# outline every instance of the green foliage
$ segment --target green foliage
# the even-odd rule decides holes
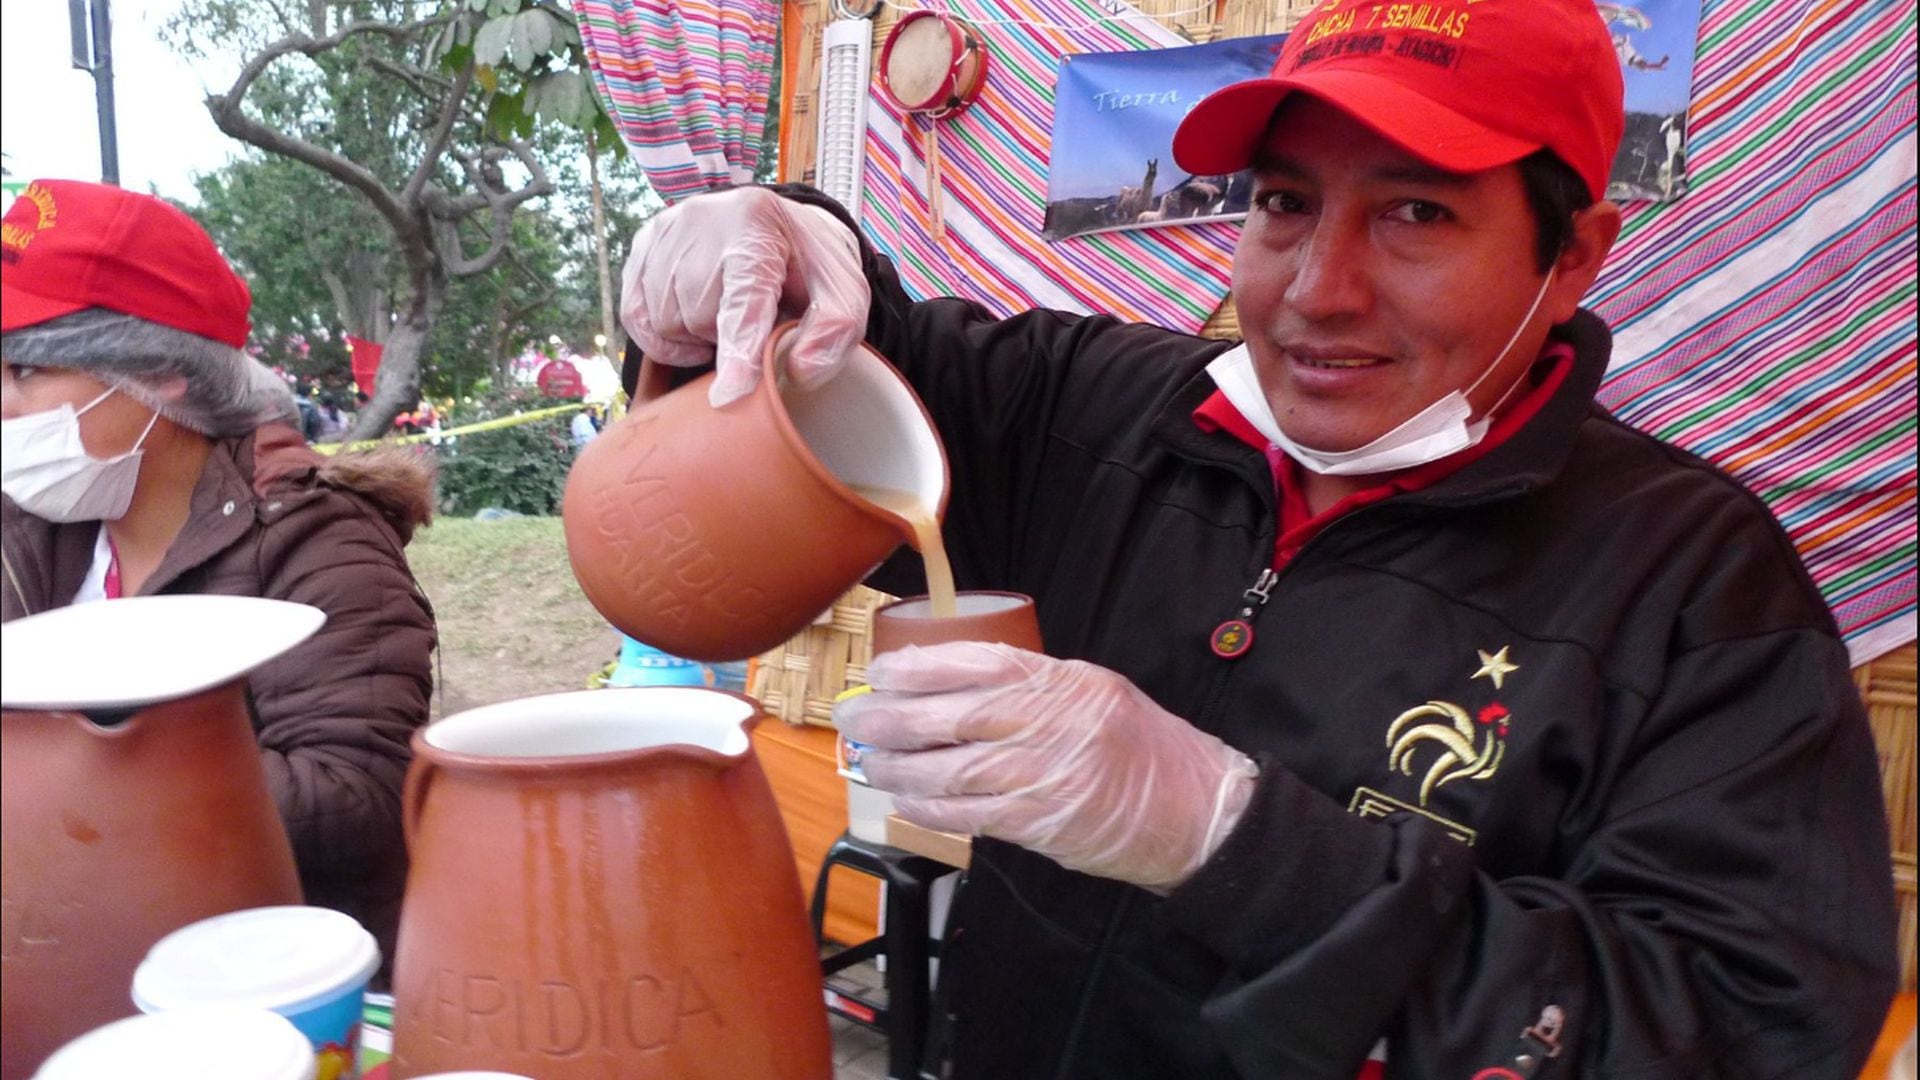
[[[424,393],[462,398],[490,380],[499,384],[509,358],[556,335],[584,353],[601,328],[585,132],[595,132],[605,207],[604,239],[615,260],[644,219],[661,206],[625,149],[591,86],[579,35],[566,4],[555,0],[462,0],[437,7],[395,0],[290,7],[265,0],[188,0],[168,31],[171,42],[191,55],[240,59],[291,33],[325,33],[356,19],[400,24],[429,15],[434,21],[406,41],[365,33],[312,56],[288,55],[267,69],[247,94],[249,111],[271,126],[364,167],[391,191],[399,191],[417,167],[454,76],[470,68],[474,80],[451,148],[456,154],[481,152],[501,130],[522,133],[553,181],[554,193],[515,211],[507,259],[486,269],[447,281],[444,306],[419,359]],[[254,288],[254,347],[264,360],[303,375],[346,377],[342,331],[380,342],[409,294],[408,265],[390,226],[366,199],[306,164],[258,151],[199,179],[199,206],[191,208]],[[451,155],[434,163],[430,186],[452,195],[469,188],[467,177]],[[474,217],[458,224],[465,252],[486,250],[485,223]],[[509,186],[524,174],[508,160]],[[476,52],[476,36],[484,32],[484,60]]]
[[[462,435],[439,446],[439,511],[450,516],[470,516],[485,508],[496,507],[526,515],[548,515],[557,512],[573,455],[569,432],[570,413],[518,425]],[[461,416],[464,423],[567,403],[519,392],[484,401],[474,416]]]
[[[325,176],[296,162],[256,152],[196,178],[197,204],[186,209],[212,235],[250,287],[253,297],[251,346],[262,361],[302,376],[346,375],[349,364],[342,332],[375,337],[373,328],[341,308],[327,281],[367,298],[390,295],[397,282],[389,256],[391,245],[384,226],[365,201],[344,196]]]

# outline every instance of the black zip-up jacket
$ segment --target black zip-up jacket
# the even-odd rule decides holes
[[[1330,1078],[1349,1080],[1383,1037],[1389,1077],[1836,1078],[1857,1076],[1895,989],[1895,929],[1885,816],[1869,727],[1834,622],[1788,540],[1761,502],[1713,466],[1613,420],[1593,401],[1610,353],[1607,328],[1585,311],[1555,331],[1578,355],[1560,389],[1515,436],[1434,486],[1362,507],[1327,527],[1289,562],[1255,617],[1252,648],[1232,661],[1214,656],[1209,640],[1273,557],[1277,517],[1272,474],[1258,451],[1191,418],[1215,387],[1202,368],[1228,345],[1141,325],[1037,311],[1002,321],[959,299],[910,303],[887,262],[862,245],[874,299],[868,337],[917,387],[943,436],[953,475],[945,535],[960,587],[1016,589],[1034,596],[1048,652],[1120,671],[1162,706],[1253,756],[1262,770],[1247,814],[1199,873],[1165,899],[981,838],[956,904],[943,977],[950,980],[955,1077]],[[911,564],[892,563],[874,581],[896,593],[922,589]],[[818,193],[788,186],[782,194],[841,211]]]

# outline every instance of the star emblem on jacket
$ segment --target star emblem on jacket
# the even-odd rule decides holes
[[[1482,665],[1471,677],[1475,679],[1485,677],[1490,678],[1496,691],[1502,689],[1505,677],[1520,668],[1508,661],[1509,646],[1503,646],[1497,652],[1490,654],[1484,650],[1476,650]]]
[[[1390,722],[1385,736],[1389,769],[1409,778],[1421,769],[1416,805],[1364,786],[1356,789],[1349,809],[1363,817],[1384,817],[1399,811],[1410,811],[1442,824],[1457,838],[1471,845],[1476,831],[1435,814],[1427,807],[1435,790],[1454,781],[1488,780],[1495,775],[1503,759],[1513,718],[1511,711],[1497,699],[1474,711],[1457,703],[1435,699],[1403,711]],[[1510,659],[1510,645],[1493,652],[1477,649],[1480,666],[1469,679],[1488,678],[1496,691],[1503,689],[1505,679],[1521,668]]]

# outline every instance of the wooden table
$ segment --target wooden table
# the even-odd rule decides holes
[[[909,822],[895,814],[889,814],[886,819],[886,839],[888,844],[941,862],[959,869],[966,869],[970,856],[970,836],[928,829]]]

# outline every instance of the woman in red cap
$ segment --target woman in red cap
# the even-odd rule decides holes
[[[54,180],[31,183],[6,214],[0,256],[0,433],[3,437],[0,518],[0,620],[74,603],[167,592],[248,595],[308,603],[328,614],[320,633],[251,675],[255,727],[266,773],[295,849],[307,901],[353,914],[375,933],[389,958],[407,866],[398,805],[412,731],[427,719],[435,631],[431,609],[412,578],[402,549],[414,528],[431,517],[431,474],[418,457],[406,454],[320,455],[306,446],[288,386],[245,354],[250,294],[202,229],[181,211],[157,199],[102,185]]]

